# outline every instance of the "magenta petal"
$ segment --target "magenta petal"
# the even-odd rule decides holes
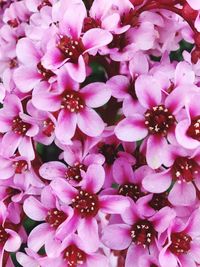
[[[13,116],[13,117],[18,115],[22,110],[22,105],[20,100],[16,95],[12,94],[7,96],[6,96],[4,100],[4,109],[6,113],[7,116]]]
[[[142,182],[143,187],[148,191],[154,193],[161,193],[165,191],[170,187],[172,179],[170,170],[169,170],[159,173],[152,174],[145,176]]]
[[[151,76],[147,75],[140,75],[137,79],[135,83],[135,88],[136,94],[140,103],[141,103],[143,107],[148,108],[152,108],[153,106],[157,106],[161,101],[161,89],[159,84],[156,80],[156,79]]]
[[[55,178],[50,184],[53,190],[56,194],[61,200],[62,201],[67,204],[70,203],[71,203],[72,199],[77,195],[77,190],[68,183],[63,179],[59,178]]]
[[[104,184],[105,174],[104,168],[100,165],[93,164],[89,166],[87,170],[86,175],[83,181],[82,186],[83,189],[92,193],[96,193],[99,192],[103,185]]]
[[[80,83],[84,81],[86,77],[86,68],[84,60],[82,55],[80,55],[78,61],[78,63],[74,63],[66,62],[65,66],[71,78],[75,80],[75,81]]]
[[[96,108],[102,106],[106,103],[107,103],[111,96],[111,92],[109,87],[106,84],[98,82],[95,82],[88,85],[81,89],[81,95],[83,95],[86,105],[92,108]]]
[[[28,247],[36,252],[45,244],[45,242],[49,235],[51,235],[51,229],[52,231],[54,230],[50,228],[50,225],[46,223],[42,223],[34,228],[31,232],[28,237]]]
[[[14,231],[10,229],[6,229],[6,231],[9,235],[9,237],[4,246],[4,249],[9,252],[14,252],[18,250],[19,249],[22,242],[22,241],[19,235]]]
[[[94,137],[98,136],[103,132],[105,125],[103,121],[99,115],[92,109],[85,107],[81,112],[77,114],[78,119],[78,123],[77,121],[78,126],[82,132],[89,136]]]
[[[29,217],[34,220],[38,221],[42,221],[46,218],[47,212],[47,211],[39,201],[34,197],[31,196],[25,200],[24,203],[23,208],[28,217]]]
[[[57,177],[64,178],[66,173],[67,168],[65,164],[58,161],[50,161],[52,162],[44,163],[39,170],[40,175],[44,178],[49,180],[53,180],[55,178],[59,178]]]
[[[42,77],[40,76],[42,75],[33,68],[25,66],[27,67],[24,67],[22,66],[15,70],[13,78],[15,83],[20,90],[21,92],[26,93],[33,89],[38,83]]]
[[[103,243],[108,247],[112,249],[118,250],[122,250],[128,248],[128,247],[131,243],[132,240],[130,232],[131,231],[131,227],[125,224],[114,224],[112,225],[106,226],[103,231],[102,240]],[[117,241],[116,243],[116,238],[112,238],[114,237],[117,237]]]
[[[58,118],[58,122],[57,126],[55,130],[55,134],[59,141],[65,144],[69,143],[70,139],[74,136],[76,128],[77,118],[77,117],[76,113],[73,113],[65,109],[64,109],[60,111]]]
[[[176,182],[173,187],[169,194],[168,198],[170,202],[174,205],[179,206],[189,206],[193,205],[196,199],[196,191],[194,185],[191,183],[182,182],[180,183]]]
[[[132,183],[134,179],[134,175],[133,170],[131,164],[127,163],[127,161],[119,158],[120,159],[116,159],[113,165],[113,175],[116,182],[121,185],[122,184],[124,184],[128,182]]]
[[[43,57],[41,61],[42,65],[47,69],[55,69],[60,67],[68,60],[64,58],[59,49],[55,47],[50,47],[52,48],[48,48],[47,51]]]
[[[87,240],[87,251],[94,252],[99,248],[100,241],[99,240],[98,226],[97,222],[95,218],[83,218],[85,219],[81,219],[77,230],[79,235],[81,239],[86,240]]]
[[[110,214],[120,214],[124,212],[127,207],[129,207],[130,203],[128,199],[126,197],[115,195],[106,195],[99,197],[99,204],[102,212],[104,212]]]
[[[138,114],[137,115],[135,114],[134,116],[127,118],[123,119],[115,128],[115,133],[118,138],[123,141],[126,141],[131,142],[140,140],[147,136],[148,132],[147,128],[145,126],[144,121],[144,117]]]

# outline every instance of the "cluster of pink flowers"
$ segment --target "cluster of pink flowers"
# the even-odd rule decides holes
[[[194,267],[200,266],[200,64],[200,0],[0,0],[0,210],[0,267],[20,266],[25,267]],[[191,45],[191,51],[183,50],[180,60],[173,60],[170,52],[178,50],[183,40]]]

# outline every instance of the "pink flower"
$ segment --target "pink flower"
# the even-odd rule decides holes
[[[55,134],[61,143],[65,144],[69,143],[70,139],[74,136],[75,132],[77,126],[84,133],[89,136],[97,136],[101,134],[104,128],[104,123],[98,114],[93,109],[101,106],[105,104],[109,99],[111,94],[109,88],[103,83],[98,82],[89,84],[84,87],[80,89],[78,84],[70,79],[63,68],[59,75],[58,80],[58,89],[54,88],[57,84],[50,88],[47,83],[43,82],[34,90],[32,99],[33,105],[37,108],[41,110],[54,112],[56,111],[58,115],[56,128],[55,129]],[[70,128],[65,126],[70,125]]]
[[[184,104],[182,91],[178,88],[171,93],[164,101],[162,100],[161,87],[159,83],[152,77],[147,75],[142,75],[137,78],[135,85],[135,89],[138,100],[141,105],[141,110],[131,116],[128,117],[119,122],[115,129],[115,133],[120,140],[131,142],[140,140],[147,137],[146,144],[146,158],[148,165],[152,168],[157,168],[161,166],[165,158],[164,154],[167,148],[167,142],[166,137],[174,134],[174,130],[176,121],[175,115],[180,111]]]
[[[172,267],[177,267],[177,265],[186,266],[196,266],[196,263],[200,263],[200,254],[199,233],[198,228],[199,230],[199,209],[195,210],[185,224],[181,222],[176,220],[172,221],[172,222],[166,234],[160,238],[159,243],[161,250],[159,256],[159,260],[161,267],[166,267],[170,265]]]
[[[105,178],[105,174],[102,166],[93,164],[89,166],[84,178],[81,184],[81,187],[77,189],[74,188],[68,183],[62,179],[57,178],[52,181],[51,184],[52,187],[59,199],[66,204],[71,205],[74,210],[74,216],[78,223],[77,230],[79,237],[88,241],[88,246],[94,251],[98,250],[99,244],[99,239],[98,226],[96,218],[96,215],[98,215],[99,211],[110,214],[118,214],[124,211],[129,204],[128,200],[122,196],[102,195],[97,193],[101,190]]]
[[[35,156],[32,143],[32,139],[38,132],[38,127],[33,119],[29,116],[23,112],[22,104],[20,100],[17,96],[13,95],[8,95],[4,101],[4,106],[2,110],[1,108],[0,115],[0,131],[5,133],[2,139],[1,150],[1,154],[4,156],[11,156],[15,153],[17,148],[22,156],[25,156],[32,160]]]
[[[86,15],[86,11],[84,5],[81,3],[76,3],[68,7],[63,17],[60,21],[58,31],[54,37],[49,43],[47,47],[47,51],[42,60],[42,64],[45,68],[53,70],[65,65],[68,72],[71,77],[78,82],[83,82],[86,77],[86,65],[88,53],[94,55],[98,49],[106,45],[112,41],[112,35],[108,31],[96,28],[89,30],[81,37],[81,33],[84,19]],[[76,12],[74,13],[75,8]]]

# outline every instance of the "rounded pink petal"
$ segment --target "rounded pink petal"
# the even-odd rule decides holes
[[[9,157],[13,155],[18,147],[22,139],[22,136],[19,135],[14,133],[15,132],[6,132],[8,133],[4,134],[3,139],[2,137],[1,149],[0,148],[1,154],[5,157]]]
[[[96,108],[102,106],[107,103],[111,96],[111,92],[109,86],[103,83],[99,82],[95,82],[88,85],[81,89],[81,95],[83,95],[86,105],[92,108]]]
[[[20,61],[24,64],[28,66],[30,66],[30,64],[35,65],[40,61],[40,58],[41,56],[39,52],[36,48],[31,40],[27,38],[21,38],[23,39],[19,39],[19,40],[16,47],[16,53],[19,60]]]
[[[189,126],[190,126],[190,124],[188,120],[181,120],[177,125],[175,131],[176,138],[179,144],[184,147],[188,149],[195,149],[200,146],[200,142],[199,141],[194,139],[190,137],[186,134]]]
[[[170,243],[162,249],[159,255],[159,260],[161,267],[177,267],[177,260],[175,255],[170,252],[168,248],[170,245]]]
[[[64,178],[66,173],[67,168],[64,163],[62,163],[58,161],[52,161],[50,162],[45,163],[40,167],[39,171],[40,175],[44,178],[50,180],[52,180],[59,177]]]
[[[89,166],[86,173],[85,178],[83,181],[82,185],[81,183],[83,189],[92,193],[96,193],[99,192],[102,187],[104,183],[105,177],[105,173],[104,169],[101,165],[93,164]]]
[[[66,62],[65,66],[71,78],[75,80],[77,82],[81,83],[85,80],[86,76],[86,68],[84,59],[82,55],[80,55],[78,59],[78,63],[74,63]]]
[[[77,115],[65,109],[64,109],[60,111],[58,118],[58,122],[57,126],[55,130],[55,134],[57,138],[58,138],[60,142],[65,144],[69,143],[70,139],[74,136],[76,128],[77,120]]]
[[[42,65],[47,69],[56,69],[62,66],[67,60],[63,55],[58,48],[54,47],[49,47],[46,52],[41,61]]]
[[[83,35],[82,40],[82,41],[86,49],[85,53],[99,48],[104,46],[108,44],[112,41],[113,37],[111,33],[108,31],[102,29],[98,29],[97,28],[89,30]],[[97,37],[98,35],[98,39]]]
[[[122,250],[128,248],[128,247],[131,243],[132,240],[130,230],[131,232],[131,227],[125,224],[113,224],[115,225],[110,225],[104,228],[102,238],[102,242],[109,248],[117,250]],[[116,243],[116,238],[113,237],[117,237],[117,241]]]
[[[176,206],[190,206],[194,204],[196,197],[196,191],[194,186],[192,183],[180,182],[182,183],[176,182],[173,187],[169,194],[168,198],[171,203]]]
[[[31,160],[33,160],[35,157],[35,152],[33,146],[32,139],[30,137],[26,136],[24,136],[21,141],[18,147],[18,148],[20,155],[24,156]]]
[[[136,94],[140,103],[141,103],[143,107],[148,108],[152,108],[153,106],[157,106],[161,101],[161,89],[159,84],[152,76],[146,75],[140,75],[136,80],[135,84],[135,88]]]
[[[118,138],[123,141],[126,141],[131,142],[140,140],[146,137],[148,133],[148,131],[144,123],[144,117],[138,114],[136,115],[135,113],[135,115],[129,118],[126,118],[121,121],[115,128],[115,133]]]
[[[10,229],[5,229],[6,231],[9,235],[9,237],[4,246],[4,249],[9,252],[14,252],[18,250],[19,249],[22,242],[22,241],[19,235],[14,231]]]
[[[25,213],[27,214],[27,216],[34,220],[38,221],[42,221],[46,218],[47,212],[47,211],[39,201],[34,197],[30,196],[24,202],[23,208]]]
[[[176,212],[172,209],[168,207],[165,207],[160,210],[152,217],[151,217],[150,221],[153,222],[154,227],[157,232],[159,233],[163,233],[170,225],[170,224],[176,216]]]
[[[142,182],[143,187],[148,191],[154,193],[161,193],[165,191],[170,187],[172,179],[171,174],[172,173],[169,170],[159,173],[152,174],[145,176]]]
[[[107,81],[107,84],[109,88],[110,88],[112,92],[112,96],[114,96],[116,98],[122,98],[122,99],[128,96],[128,91],[130,84],[129,80],[126,76],[122,75],[116,75]]]
[[[147,73],[149,68],[149,64],[147,58],[144,54],[145,53],[140,52],[136,52],[138,53],[135,53],[134,57],[130,60],[129,66],[129,70],[132,77],[135,78],[135,75],[142,74],[143,74]],[[139,61],[139,65],[138,63]]]
[[[34,228],[30,233],[28,237],[28,241],[27,243],[29,248],[36,252],[44,245],[46,240],[48,237],[48,236],[52,234],[53,229],[51,229],[49,224],[45,223],[42,223]]]
[[[87,251],[94,252],[99,248],[100,243],[98,230],[98,226],[97,222],[95,218],[83,218],[85,219],[81,219],[77,230],[79,235],[81,239],[86,240],[87,240]]]
[[[118,158],[120,159],[116,159],[113,165],[113,175],[116,182],[121,185],[126,183],[133,182],[134,177],[133,170],[131,164],[129,164],[126,160],[122,159]]]
[[[15,70],[13,78],[16,85],[20,90],[21,92],[26,93],[33,89],[38,83],[39,82],[41,78],[41,74],[38,72],[33,68],[29,67],[24,67],[22,66]]]
[[[185,0],[189,3],[188,4],[193,8],[191,9],[198,10],[200,9],[200,2],[196,0]]]
[[[78,121],[77,122],[78,126],[82,132],[89,136],[94,137],[98,136],[103,132],[105,125],[103,121],[99,115],[92,109],[85,107],[81,112],[77,114]]]
[[[109,267],[108,262],[108,260],[106,256],[99,254],[95,254],[91,255],[88,255],[87,258],[86,263],[87,261],[87,267],[95,267],[93,266],[98,267]]]
[[[126,208],[130,206],[130,202],[129,201],[126,197],[115,195],[106,195],[99,197],[100,207],[101,211],[105,213],[112,214],[120,214],[124,212]]]

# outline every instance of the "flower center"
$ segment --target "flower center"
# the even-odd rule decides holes
[[[192,240],[192,238],[188,235],[183,232],[179,232],[181,233],[172,233],[171,236],[171,241],[172,243],[169,248],[171,252],[175,254],[175,255],[179,255],[183,253],[187,253],[190,249],[190,243]]]
[[[113,35],[113,39],[111,43],[109,45],[108,43],[108,48],[112,49],[114,48],[118,48],[120,52],[121,50],[122,52],[125,47],[126,47],[127,43],[127,39],[125,35],[125,33],[121,33],[123,34],[115,34]]]
[[[9,236],[9,235],[1,225],[0,228],[0,244],[3,244],[8,240]]]
[[[69,58],[72,63],[77,63],[79,57],[84,51],[85,50],[82,42],[81,39],[77,40],[73,40],[73,39],[67,36],[61,36],[58,44],[57,45],[58,48],[61,52],[65,58]]]
[[[20,24],[18,20],[16,18],[8,21],[7,20],[8,25],[12,27],[13,28],[19,27],[17,26]]]
[[[184,182],[190,182],[194,180],[199,171],[199,165],[192,159],[190,159],[186,157],[177,157],[172,167],[172,175],[175,180],[178,180],[179,183]]]
[[[67,262],[67,266],[73,267],[77,267],[77,265],[81,265],[85,263],[86,259],[86,255],[85,252],[84,252],[78,248],[74,245],[71,245],[67,247],[64,251],[64,258]]]
[[[124,196],[128,196],[134,200],[135,201],[136,201],[141,197],[145,195],[141,190],[139,186],[135,184],[124,184],[119,187],[118,192],[119,194]]]
[[[13,165],[13,166],[15,169],[15,173],[17,174],[21,174],[28,169],[28,165],[26,161],[24,160],[18,160],[20,161],[16,161]]]
[[[30,129],[31,125],[29,123],[23,122],[21,118],[18,116],[17,116],[13,119],[12,124],[12,131],[17,134],[21,135],[25,135],[28,130]]]
[[[81,174],[81,170],[87,171],[86,170],[86,166],[80,163],[75,163],[74,166],[69,166],[67,169],[66,174],[66,178],[68,181],[72,181],[71,180],[76,182],[79,183],[82,179]]]
[[[85,105],[84,101],[81,96],[79,92],[71,91],[69,91],[63,95],[62,98],[61,104],[61,108],[65,108],[69,110],[71,112],[78,112],[82,109],[83,109]]]
[[[167,197],[169,195],[166,193],[162,193],[160,194],[153,194],[153,196],[150,202],[149,203],[150,207],[151,207],[155,210],[157,211],[161,209],[166,206],[170,206],[168,205],[170,204]]]
[[[140,245],[140,244],[145,246],[149,246],[154,239],[155,233],[154,227],[153,226],[151,222],[147,220],[141,220],[139,221],[133,225],[131,232],[131,236],[133,241],[134,242],[138,245]]]
[[[83,32],[86,32],[91,29],[96,28],[100,28],[101,26],[101,21],[97,19],[94,19],[90,17],[86,17],[84,20]]]
[[[200,116],[199,116],[195,118],[191,121],[191,124],[188,129],[187,131],[187,135],[199,141],[200,141]]]
[[[51,136],[55,129],[55,125],[54,124],[50,118],[46,119],[43,123],[43,128],[42,133],[48,137],[49,137]]]
[[[49,210],[47,214],[46,219],[45,219],[47,223],[49,223],[51,227],[55,228],[55,229],[66,220],[67,216],[63,211],[60,211],[56,209],[51,209],[53,210]]]
[[[72,206],[81,216],[82,217],[94,217],[98,213],[99,207],[98,199],[97,195],[88,193],[88,192],[81,190],[80,190],[78,195],[73,199],[72,200]]]
[[[148,109],[145,113],[145,124],[147,127],[150,134],[159,134],[165,136],[166,136],[167,133],[171,126],[173,126],[175,122],[175,118],[170,112],[164,105],[159,105],[152,108],[153,109]]]
[[[112,165],[117,157],[118,149],[112,144],[104,144],[100,147],[99,152],[105,157],[105,161],[108,165]]]
[[[41,62],[37,64],[37,68],[39,73],[43,76],[43,80],[48,81],[53,75],[54,77],[54,73],[52,71],[45,68],[43,66],[41,63]]]
[[[48,1],[50,0],[43,0],[39,6],[36,8],[40,11],[41,8],[45,6],[52,6],[52,4]]]

